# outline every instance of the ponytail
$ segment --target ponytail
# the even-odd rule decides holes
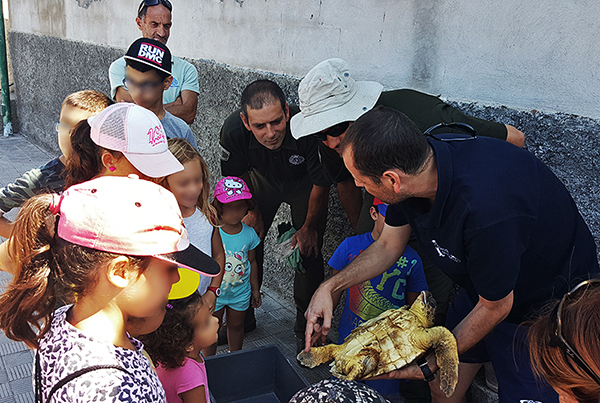
[[[52,194],[44,194],[32,198],[23,205],[14,225],[13,235],[9,241],[9,255],[11,259],[17,266],[11,283],[8,288],[0,297],[0,326],[7,336],[13,340],[22,341],[32,348],[36,348],[38,338],[45,333],[51,320],[56,300],[54,289],[56,274],[56,267],[51,250],[53,242],[54,228],[54,217],[49,209],[52,199]]]
[[[81,183],[90,180],[101,172],[102,168],[102,163],[101,158],[103,149],[94,143],[90,136],[91,128],[86,119],[75,125],[70,137],[71,145],[72,149],[68,156],[64,173],[65,183],[65,189],[75,184]]]
[[[31,198],[22,206],[14,225],[13,235],[9,240],[9,257],[15,266],[13,278],[7,289],[0,297],[0,327],[10,339],[24,342],[31,348],[37,348],[39,339],[43,337],[50,327],[56,303],[60,299],[67,303],[75,303],[97,285],[100,273],[98,268],[106,266],[110,261],[122,255],[96,250],[68,242],[58,237],[55,230],[56,222],[61,217],[52,213],[57,213],[55,199],[57,195],[43,194]],[[151,257],[128,256],[130,268],[141,274],[151,262]]]

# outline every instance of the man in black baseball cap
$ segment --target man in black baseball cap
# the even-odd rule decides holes
[[[174,115],[179,117],[187,123],[192,124],[195,118],[198,100],[199,89],[198,72],[192,64],[177,57],[172,57],[170,70],[173,77],[169,87],[163,93],[164,108]],[[136,23],[144,38],[156,40],[166,46],[172,26],[172,14],[173,8],[171,2],[167,0],[142,0],[138,7]],[[111,96],[118,102],[133,102],[131,95],[123,85],[126,65],[124,58],[119,58],[112,63],[109,70],[109,76],[111,87]]]
[[[167,46],[156,40],[145,38],[140,38],[131,44],[124,58],[126,64],[125,77],[122,82],[135,103],[154,112],[161,121],[167,138],[177,137],[185,139],[197,148],[196,140],[189,126],[181,119],[168,112],[163,106],[163,94],[170,86],[173,80],[171,72],[172,66],[172,56]]]

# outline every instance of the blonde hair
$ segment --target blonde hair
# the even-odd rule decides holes
[[[531,326],[528,333],[528,339],[533,371],[539,377],[543,377],[553,388],[562,390],[574,396],[578,402],[587,403],[600,403],[600,386],[582,369],[567,356],[560,347],[554,347],[550,341],[552,336],[552,324],[556,319],[555,309],[538,318]],[[600,288],[596,287],[577,293],[573,301],[565,301],[561,317],[563,336],[596,374],[600,374],[600,320]]]
[[[111,99],[104,94],[100,92],[92,90],[82,90],[71,94],[66,97],[62,104],[63,107],[68,106],[84,110],[94,114],[97,114],[109,106],[114,103]]]
[[[200,154],[187,140],[180,138],[172,138],[168,140],[168,146],[169,150],[177,159],[182,164],[195,160],[199,161],[202,173],[202,180],[203,186],[196,205],[199,210],[204,214],[212,225],[217,227],[217,212],[213,206],[209,203],[210,191],[209,176],[210,174],[206,163]],[[161,185],[168,189],[167,176],[161,181]]]

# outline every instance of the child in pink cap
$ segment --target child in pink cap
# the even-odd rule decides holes
[[[251,192],[245,182],[237,177],[227,177],[220,180],[216,185],[213,204],[217,211],[221,225],[219,229],[225,251],[225,271],[222,281],[220,294],[217,298],[214,316],[218,318],[221,327],[223,315],[226,310],[227,318],[227,331],[229,350],[234,351],[241,350],[243,344],[245,311],[251,306],[257,309],[261,304],[261,300],[254,248],[258,246],[260,240],[254,229],[244,224],[242,220],[249,210],[254,208]],[[217,346],[216,342],[212,347],[206,350],[207,355],[215,355]]]
[[[179,267],[211,276],[218,275],[220,268],[216,262],[190,244],[175,197],[163,187],[133,176],[129,177],[102,177],[70,187],[62,195],[50,194],[35,196],[24,204],[16,220],[13,235],[8,241],[10,254],[16,264],[13,281],[0,297],[0,327],[9,338],[37,349],[34,371],[36,401],[51,402],[93,401],[100,398],[118,402],[165,402],[165,394],[157,376],[142,352],[142,344],[126,332],[126,323],[133,318],[156,318],[164,315],[171,286],[179,281]],[[71,304],[53,311],[58,297]]]

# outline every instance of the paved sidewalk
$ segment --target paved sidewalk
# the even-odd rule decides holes
[[[295,308],[286,303],[274,292],[268,289],[263,289],[264,294],[262,306],[256,310],[257,329],[245,336],[244,349],[277,344],[285,356],[295,365],[296,342],[293,327],[295,316]],[[10,340],[0,332],[0,403],[17,403],[34,402],[32,387],[31,374],[34,354],[22,343],[17,343]],[[22,136],[4,137],[0,136],[0,188],[12,182],[26,171],[42,165],[56,156],[34,145]],[[302,368],[300,370],[310,383],[315,383],[322,379],[329,378],[328,366],[324,365],[313,370]],[[9,274],[0,271],[0,291],[7,285],[11,278]],[[227,346],[220,346],[216,354],[223,354],[227,352]],[[17,211],[11,211],[6,217],[13,220],[16,215]]]
[[[0,331],[0,403],[16,403],[34,402],[31,373],[33,360],[33,351],[28,349],[24,343],[17,343],[10,340]],[[29,142],[26,138],[20,136],[6,137],[0,136],[0,188],[10,183],[27,171],[33,168],[38,167],[55,157],[55,156]],[[0,291],[10,282],[12,276],[0,271]],[[16,217],[17,211],[13,210],[5,216],[11,220]]]

